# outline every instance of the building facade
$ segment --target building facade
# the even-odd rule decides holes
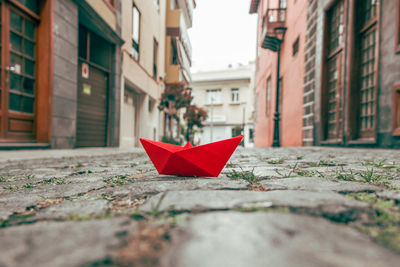
[[[159,140],[164,133],[164,111],[160,111],[158,107],[161,95],[167,86],[178,84],[187,87],[190,82],[191,48],[186,29],[191,26],[195,1],[189,0],[30,0],[0,0],[1,37],[0,114],[0,148],[64,148],[117,146],[126,147],[139,146],[138,137]]]
[[[279,127],[279,144],[283,146],[300,146],[302,143],[302,132],[298,130],[302,128],[303,93],[304,51],[306,23],[306,9],[307,5],[306,1],[266,0],[252,1],[250,13],[258,13],[258,21],[257,52],[255,87],[256,100],[255,104],[256,108],[255,117],[255,146],[272,146],[274,142],[275,120],[279,119],[277,126]],[[278,60],[278,52],[265,48],[268,46],[269,36],[274,36],[276,31],[281,28],[285,30],[279,36],[282,40],[279,46],[280,52],[280,57]],[[279,95],[277,98],[277,83],[279,81]],[[278,61],[279,59],[279,74],[277,73]]]
[[[12,0],[1,2],[2,25],[1,30],[2,41],[1,96],[1,112],[0,145],[5,148],[20,147],[43,147],[64,148],[94,146],[115,146],[119,143],[120,47],[123,41],[120,37],[119,6],[116,1],[99,1],[93,0],[83,1],[61,0]]]
[[[195,134],[194,142],[202,144],[221,140],[237,136],[243,133],[244,137],[243,145],[246,147],[253,147],[254,128],[253,124],[254,112],[254,74],[254,63],[244,66],[240,65],[236,67],[213,71],[193,73],[192,90],[193,104],[204,109],[208,112],[208,117],[205,123],[205,126],[202,131]]]
[[[196,5],[195,0],[166,0],[167,7],[166,28],[166,32],[165,49],[166,53],[165,60],[165,86],[167,90],[175,87],[188,88],[191,82],[191,75],[190,68],[192,64],[192,48],[187,30],[192,27],[193,17],[193,11]],[[163,121],[164,129],[164,136],[169,136],[177,140],[181,139],[180,132],[180,119],[174,120],[171,118],[182,118],[182,111],[177,111],[171,102],[171,106],[164,110],[164,117]]]
[[[121,1],[122,37],[125,42],[122,48],[122,54],[121,103],[121,147],[130,147],[139,145],[139,137],[158,140],[162,132],[160,131],[162,114],[157,108],[157,104],[164,89],[164,77],[165,69],[164,65],[165,51],[166,25],[166,1],[134,0],[136,1]]]
[[[400,18],[400,1],[382,0],[326,0],[322,1],[311,0],[307,1],[290,1],[304,4],[307,9],[305,40],[305,45],[298,48],[304,52],[303,63],[303,82],[297,86],[302,92],[302,145],[366,146],[373,147],[389,147],[396,148],[400,147],[399,115],[400,75]],[[252,1],[251,12],[259,11],[261,1]],[[291,25],[286,24],[288,31]]]

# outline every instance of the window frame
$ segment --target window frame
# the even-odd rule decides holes
[[[140,43],[141,19],[141,13],[135,3],[133,3],[132,7],[132,11],[131,28],[132,26],[131,33],[131,39],[132,43],[131,52],[130,54],[133,59],[137,61],[141,60],[140,59]],[[135,40],[134,32],[135,24],[134,18],[135,10],[137,11],[138,17],[137,35],[137,40]],[[135,50],[135,55],[134,53]]]
[[[235,104],[240,102],[239,93],[240,89],[239,91],[239,88],[231,88],[231,103],[234,103]]]
[[[158,42],[154,36],[153,41],[153,78],[157,80],[158,70],[158,54],[159,46]]]
[[[206,105],[217,105],[222,104],[221,93],[222,95],[222,90],[219,88],[215,89],[207,89],[206,92]],[[211,102],[211,97],[213,94],[214,92],[214,95],[218,95],[219,97],[215,100],[219,100],[218,101],[214,102]]]

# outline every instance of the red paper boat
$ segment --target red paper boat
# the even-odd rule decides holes
[[[194,147],[188,142],[184,147],[140,138],[140,140],[146,152],[153,163],[159,174],[183,176],[206,177],[217,177],[220,173],[244,136],[242,135],[236,137],[195,147]]]

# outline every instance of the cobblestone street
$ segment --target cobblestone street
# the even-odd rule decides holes
[[[143,150],[91,149],[38,151],[12,151],[0,153],[0,266],[219,266],[397,266],[400,261],[400,154],[398,150],[383,150],[314,147],[310,148],[248,149],[238,148],[218,178],[195,178],[160,176]]]

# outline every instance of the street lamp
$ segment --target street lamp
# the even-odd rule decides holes
[[[281,45],[284,39],[285,34],[287,29],[286,27],[276,27],[272,33],[267,33],[265,37],[263,42],[262,47],[278,53],[277,56],[277,66],[276,89],[276,99],[274,119],[274,129],[273,142],[272,147],[280,147],[280,123],[279,125],[280,120],[279,105],[280,83],[280,57]]]

